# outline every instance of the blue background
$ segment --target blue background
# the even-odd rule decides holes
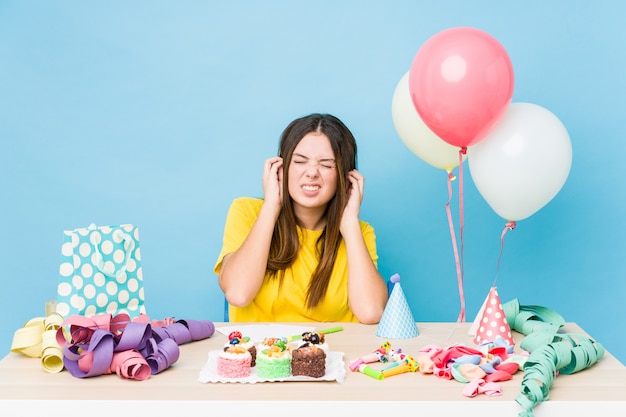
[[[515,74],[514,102],[531,102],[551,110],[566,126],[574,149],[571,172],[563,188],[546,206],[507,233],[499,270],[500,238],[505,222],[485,202],[472,182],[467,162],[463,164],[465,297],[468,321],[472,321],[498,273],[498,291],[503,302],[516,298],[523,304],[547,306],[585,329],[619,359],[626,363],[625,302],[624,108],[626,56],[625,3],[610,1],[363,1],[61,1],[47,2],[0,0],[0,272],[1,286],[0,353],[9,353],[13,333],[30,318],[44,315],[44,301],[55,297],[63,230],[86,226],[134,223],[140,230],[147,312],[153,318],[222,320],[222,296],[212,269],[221,246],[224,219],[231,200],[240,195],[261,196],[262,161],[276,153],[279,134],[291,119],[313,112],[328,112],[339,116],[353,131],[359,143],[359,168],[367,179],[361,216],[376,228],[382,276],[400,273],[402,286],[417,321],[455,321],[460,310],[455,264],[445,207],[448,196],[446,173],[423,162],[402,143],[393,126],[391,106],[394,89],[423,43],[438,32],[452,27],[469,26],[484,30],[499,40],[510,56]],[[454,182],[452,208],[458,238],[459,181]]]

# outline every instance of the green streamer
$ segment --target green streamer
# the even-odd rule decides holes
[[[515,400],[524,410],[517,415],[521,417],[534,417],[534,408],[540,403],[549,399],[551,389],[557,376],[561,374],[571,374],[585,369],[591,366],[601,359],[604,354],[604,347],[594,340],[584,335],[568,333],[558,333],[559,329],[565,325],[565,321],[561,315],[545,307],[532,305],[526,306],[520,305],[518,300],[514,299],[502,305],[509,327],[525,336],[519,347],[531,353],[523,367],[524,375],[521,385],[520,393]]]

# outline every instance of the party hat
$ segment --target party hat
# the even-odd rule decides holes
[[[389,279],[394,285],[384,311],[376,332],[376,336],[395,339],[403,339],[415,337],[419,334],[419,332],[411,311],[399,282],[400,278],[399,274],[395,274]]]
[[[512,346],[515,344],[513,340],[512,334],[504,312],[501,303],[499,296],[495,287],[492,287],[479,315],[478,324],[474,341],[477,346],[485,343],[492,342],[499,336]]]

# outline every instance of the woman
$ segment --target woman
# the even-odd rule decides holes
[[[219,278],[219,284],[229,304],[230,321],[335,321],[339,322],[356,321],[368,324],[379,323],[387,300],[387,287],[377,270],[377,258],[374,229],[359,218],[364,186],[363,176],[356,170],[356,142],[351,132],[338,118],[327,114],[312,114],[292,121],[280,136],[279,155],[265,160],[263,178],[264,199],[243,197],[234,200],[229,210],[225,226],[223,247],[214,269]]]

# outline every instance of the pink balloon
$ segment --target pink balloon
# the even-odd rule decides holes
[[[512,99],[514,82],[512,63],[505,49],[495,38],[483,31],[467,27],[458,27],[442,31],[427,40],[417,52],[409,72],[409,86],[413,103],[425,124],[439,137],[447,143],[460,147],[468,147],[481,141],[495,126],[505,113]]]

